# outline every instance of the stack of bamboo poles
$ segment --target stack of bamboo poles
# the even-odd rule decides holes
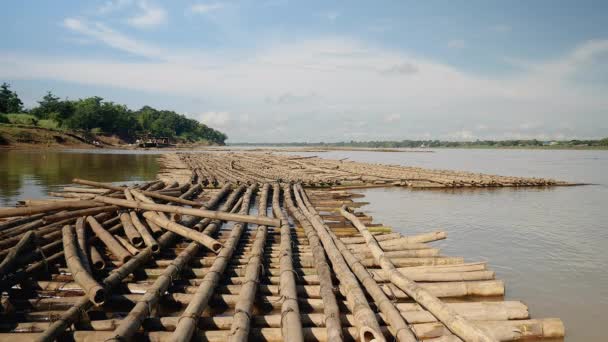
[[[217,186],[228,182],[235,183],[243,182],[248,184],[270,182],[281,180],[287,182],[300,182],[307,186],[316,187],[353,188],[396,186],[405,186],[414,188],[511,187],[571,185],[575,184],[548,179],[520,177],[511,177],[445,170],[438,170],[392,165],[373,164],[343,160],[335,160],[312,157],[305,158],[280,154],[243,152],[216,152],[189,154],[184,153],[163,155],[164,170],[160,177],[165,180],[200,183],[206,186]]]
[[[22,207],[0,210],[0,217],[12,217],[0,222],[0,244],[11,241],[0,265],[4,297],[0,314],[0,341],[21,339],[47,341],[55,339],[94,341],[146,339],[156,341],[214,340],[318,341],[361,340],[507,341],[534,338],[558,338],[564,335],[563,325],[559,319],[530,319],[526,305],[516,301],[503,301],[504,286],[483,263],[465,263],[463,259],[443,256],[430,243],[447,237],[442,231],[407,237],[374,224],[371,217],[353,211],[358,196],[343,190],[305,190],[299,183],[253,182],[249,185],[228,182],[220,189],[205,188],[201,182],[191,186],[159,181],[126,187],[75,179],[79,187],[68,187],[58,194],[66,199],[25,201]],[[223,177],[239,179],[237,173],[222,173]]]

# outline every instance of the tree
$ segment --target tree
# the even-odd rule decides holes
[[[10,85],[7,83],[3,83],[0,87],[0,113],[18,113],[22,112],[23,104],[16,92],[10,90]]]

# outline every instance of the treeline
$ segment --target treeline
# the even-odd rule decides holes
[[[24,113],[33,115],[35,119],[43,121],[51,120],[57,127],[72,130],[84,130],[88,132],[116,135],[127,141],[134,141],[138,136],[149,135],[160,137],[168,137],[172,139],[192,142],[203,141],[223,145],[228,137],[223,133],[173,111],[158,110],[147,105],[136,111],[130,110],[127,106],[104,100],[98,96],[75,100],[62,99],[49,92],[38,102],[38,106],[28,110],[23,110],[23,105],[16,92],[10,90],[10,86],[4,82],[0,89],[0,122],[8,122],[7,117],[1,114]],[[37,121],[33,120],[32,124],[36,125]]]
[[[535,139],[527,140],[501,140],[497,141],[491,140],[461,141],[421,140],[381,141],[354,141],[330,143],[321,142],[315,143],[296,142],[292,143],[237,143],[232,145],[279,146],[306,147],[349,147],[372,148],[423,148],[427,147],[434,148],[446,147],[455,148],[484,147],[549,147],[553,146],[560,147],[608,147],[608,138],[596,140],[576,140],[544,141]]]

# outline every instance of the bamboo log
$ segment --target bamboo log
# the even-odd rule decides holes
[[[144,243],[142,237],[132,222],[130,214],[126,212],[122,212],[119,217],[124,231],[131,244],[135,247],[141,247]]]
[[[128,240],[124,238],[119,235],[113,235],[116,240],[132,255],[135,255],[139,253],[139,250],[131,244]]]
[[[87,180],[76,178],[75,178],[71,181],[76,184],[86,185],[97,188],[109,189],[110,190],[121,192],[125,189],[125,187],[115,186],[110,184],[98,182]]]
[[[67,225],[63,227],[63,245],[65,258],[67,266],[69,269],[75,282],[79,284],[84,290],[86,296],[97,306],[102,306],[105,302],[105,289],[87,272],[79,255],[77,245],[75,241],[75,234],[74,230],[71,226]]]
[[[164,195],[160,193],[150,191],[138,190],[132,190],[133,192],[137,191],[142,193],[142,194],[152,198],[154,198],[162,200],[169,202],[182,204],[191,206],[193,207],[202,205],[201,204],[201,203],[177,197],[172,196]]]
[[[270,226],[280,226],[281,223],[279,219],[274,219],[266,217],[238,214],[227,213],[216,211],[180,207],[168,205],[144,203],[125,200],[116,199],[103,196],[97,196],[94,200],[109,204],[113,204],[129,208],[171,213],[216,219],[224,221],[232,221],[244,223],[251,223]]]
[[[140,220],[136,212],[134,211],[130,211],[129,214],[132,223],[134,227],[140,235],[145,245],[151,248],[154,254],[159,254],[160,249],[156,240],[152,235],[148,229]]]
[[[85,217],[79,217],[76,222],[75,226],[75,230],[77,239],[77,250],[79,257],[82,261],[82,264],[85,269],[87,273],[91,274],[92,273],[89,255],[89,250],[87,241]]]
[[[164,270],[162,274],[146,292],[144,296],[121,322],[119,326],[114,331],[115,336],[112,341],[129,340],[141,325],[145,318],[150,315],[160,299],[162,294],[164,294],[172,283],[174,278],[181,272],[190,260],[199,250],[199,245],[193,241]],[[209,235],[215,231],[215,227],[205,230],[204,234]],[[216,197],[223,197],[224,193],[219,193]],[[210,202],[217,203],[214,197]]]
[[[274,183],[273,188],[272,207],[274,215],[282,220],[283,223],[280,228],[280,245],[279,256],[280,270],[279,290],[284,299],[281,306],[281,328],[283,338],[287,341],[302,342],[303,338],[302,324],[300,320],[300,314],[292,256],[292,248],[291,231],[287,219],[287,215],[283,211],[280,205],[280,201],[281,189],[279,183]]]
[[[74,187],[63,187],[63,191],[66,192],[81,193],[102,194],[108,193],[108,189],[94,188]]]
[[[35,233],[31,231],[24,234],[17,244],[9,250],[8,254],[0,264],[0,278],[4,278],[6,274],[13,271],[20,263],[19,256],[21,255],[35,243]]]
[[[206,247],[217,254],[222,247],[221,243],[214,239],[193,229],[184,226],[164,218],[153,212],[145,212],[143,215],[146,219],[162,227],[167,230],[186,238],[190,239]]]
[[[456,335],[466,341],[495,341],[495,339],[485,331],[474,325],[446,305],[440,300],[408,278],[396,269],[391,260],[385,257],[381,248],[373,237],[367,230],[365,226],[359,221],[357,217],[347,211],[345,207],[341,207],[340,213],[357,227],[366,240],[368,247],[371,251],[375,259],[387,273],[392,283],[396,285],[415,300],[426,308],[444,324],[451,331]]]
[[[315,230],[303,214],[300,209],[295,206],[292,199],[291,187],[287,184],[283,186],[284,198],[284,204],[288,210],[302,226],[306,233],[312,249],[314,263],[317,271],[320,288],[320,294],[325,304],[324,311],[327,318],[326,326],[328,335],[332,341],[341,341],[343,340],[341,323],[339,319],[340,311],[333,289],[333,285],[332,274],[326,259],[325,252],[322,246],[319,238]]]
[[[104,259],[100,252],[99,252],[95,246],[91,245],[89,247],[89,252],[92,266],[97,270],[103,270],[106,266],[105,260]]]
[[[42,220],[46,224],[50,223],[64,220],[69,218],[94,215],[105,212],[114,212],[120,208],[116,206],[111,205],[107,206],[102,206],[71,211],[57,213],[52,215],[44,216]]]
[[[115,239],[113,235],[103,228],[95,218],[89,216],[85,219],[89,224],[92,230],[99,239],[118,260],[124,263],[128,261],[132,257],[130,253]]]
[[[171,335],[170,340],[175,341],[185,341],[191,339],[195,329],[197,320],[196,319],[202,312],[206,308],[215,288],[231,257],[242,232],[245,228],[244,223],[236,223],[233,228],[231,236],[225,244],[211,270],[204,278],[190,302],[180,317],[180,320],[173,334]],[[240,214],[246,214],[249,210],[250,201],[253,192],[256,188],[256,185],[252,185],[247,190],[243,197],[243,201],[240,210]]]
[[[294,184],[294,193],[299,208],[307,219],[312,225],[316,231],[330,259],[337,278],[340,280],[340,284],[344,285],[348,290],[346,297],[352,311],[357,320],[356,326],[359,330],[359,336],[362,341],[372,341],[370,340],[384,341],[379,325],[356,278],[348,266],[329,233],[328,229],[316,211],[310,204],[303,201],[305,195],[300,186]]]
[[[83,209],[88,208],[95,207],[99,206],[99,202],[91,201],[76,201],[68,200],[70,201],[65,201],[55,202],[50,204],[13,208],[0,208],[0,218],[7,217],[22,216],[39,214],[40,213],[44,213],[56,210],[73,209]]]
[[[228,340],[234,342],[238,341],[243,342],[247,341],[250,329],[250,319],[257,290],[260,266],[262,266],[262,257],[266,240],[267,226],[258,226],[256,235],[253,246],[248,256],[249,260],[245,269],[245,281],[243,284],[242,289],[235,307],[233,322],[230,328],[230,332],[228,336]],[[269,189],[270,185],[267,183],[263,185],[258,205],[258,212],[260,216],[266,216]]]
[[[41,335],[36,337],[36,341],[41,341],[50,342],[56,339],[58,335],[64,332],[67,327],[77,321],[80,317],[81,313],[89,309],[91,304],[88,298],[82,296],[77,303],[68,310],[46,330]],[[140,267],[152,257],[152,250],[148,247],[140,253],[117,269],[106,278],[103,283],[106,290],[116,286],[128,275]],[[173,233],[167,232],[159,239],[159,245],[165,245],[171,242],[174,237]]]

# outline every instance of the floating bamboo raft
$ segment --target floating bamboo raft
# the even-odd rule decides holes
[[[405,236],[377,223],[357,209],[362,203],[356,201],[361,195],[329,187],[395,183],[410,186],[435,178],[414,178],[413,170],[371,165],[332,169],[328,166],[347,163],[262,154],[207,154],[165,156],[162,180],[125,187],[77,179],[74,186],[52,194],[56,199],[24,200],[17,208],[0,208],[0,289],[3,293],[0,317],[0,341],[73,341],[121,341],[132,340],[169,341],[205,340],[212,341],[331,341],[350,340],[373,341],[509,341],[525,339],[562,339],[565,333],[561,319],[532,319],[524,302],[504,300],[505,286],[484,263],[443,255],[430,243],[446,238],[444,231]],[[431,171],[443,180],[442,187],[458,184],[539,185],[556,185],[560,182]],[[357,171],[359,179],[350,179]]]
[[[262,183],[280,180],[288,182],[299,182],[308,187],[332,187],[336,189],[367,187],[404,186],[414,188],[453,188],[476,187],[502,187],[576,185],[576,184],[541,178],[509,177],[476,173],[445,170],[436,170],[395,165],[372,164],[345,160],[335,160],[319,158],[314,156],[305,157],[285,154],[246,152],[208,152],[206,153],[187,153],[167,154],[163,156],[163,163],[166,167],[160,178],[166,181],[178,181],[182,183],[192,181],[207,185],[215,186],[229,182]]]

